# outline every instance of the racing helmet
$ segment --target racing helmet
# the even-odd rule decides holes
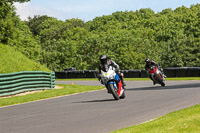
[[[100,60],[102,64],[106,63],[107,59],[107,56],[105,55],[101,55],[100,58]]]
[[[150,64],[151,62],[150,58],[146,58],[145,60],[146,64]]]

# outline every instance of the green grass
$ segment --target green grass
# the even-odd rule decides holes
[[[51,71],[44,66],[40,64],[35,62],[36,61],[31,60],[21,53],[17,51],[13,48],[6,45],[4,45],[0,43],[0,73],[9,73],[23,71],[45,71],[49,72]]]
[[[100,86],[91,86],[75,85],[69,85],[67,84],[63,85],[59,84],[60,87],[64,87],[62,89],[58,89],[46,90],[41,92],[37,92],[32,94],[28,94],[23,96],[17,96],[4,98],[0,98],[0,107],[3,106],[11,105],[16,104],[28,102],[44,99],[54,97],[66,95],[77,93],[89,91],[102,89],[106,87]]]
[[[197,104],[197,105],[178,111],[173,112],[158,118],[152,121],[134,126],[114,131],[111,133],[200,133],[200,104]]]
[[[81,81],[79,80],[84,81],[94,81],[99,79],[95,78],[84,78],[80,79],[82,78],[79,78],[75,79],[56,79],[56,81]],[[178,77],[176,78],[168,78],[164,79],[167,81],[176,80],[200,80],[200,77]],[[151,79],[148,78],[124,78],[125,81],[147,81]]]

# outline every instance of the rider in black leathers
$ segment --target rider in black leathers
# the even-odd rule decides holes
[[[150,58],[146,58],[145,60],[146,64],[145,66],[145,70],[147,70],[152,66],[160,67],[159,66],[156,62],[150,60]]]
[[[155,62],[150,60],[150,58],[146,58],[145,61],[146,62],[145,69],[146,70],[148,75],[153,82],[154,86],[155,84],[155,83],[151,76],[149,75],[148,70],[149,68],[150,70],[151,66],[156,66],[162,73],[165,78],[166,76],[165,74],[164,76],[163,70],[159,68],[159,65]]]
[[[106,71],[108,71],[106,70],[110,67],[108,66],[111,66],[115,68],[115,71],[119,76],[122,82],[123,86],[123,87],[127,85],[124,83],[123,76],[123,72],[122,74],[119,70],[119,65],[114,61],[110,59],[105,55],[101,55],[100,58],[100,62],[101,62],[99,66],[99,74],[101,74],[101,70]],[[100,76],[99,79],[100,81]]]

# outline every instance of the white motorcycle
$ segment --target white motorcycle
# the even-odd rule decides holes
[[[120,80],[118,73],[117,75],[113,69],[114,68],[110,66],[107,71],[102,71],[101,69],[101,73],[100,75],[102,83],[105,85],[108,90],[108,92],[110,92],[113,96],[115,100],[124,99],[125,97],[125,91],[123,87],[122,88],[122,83],[121,78]]]

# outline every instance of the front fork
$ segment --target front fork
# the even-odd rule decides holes
[[[156,82],[159,82],[157,80],[159,79],[155,79],[155,76],[160,76],[160,79],[163,80],[164,80],[164,78],[163,74],[159,71],[155,72],[157,73],[151,74],[150,75],[152,80]]]
[[[110,85],[108,84],[113,84],[114,86],[114,87],[118,93],[118,97],[119,95],[120,97],[122,88],[122,84],[121,80],[117,80],[119,81],[112,81],[108,83],[106,87],[108,90],[109,92],[110,90],[109,89],[111,88],[107,87]]]

